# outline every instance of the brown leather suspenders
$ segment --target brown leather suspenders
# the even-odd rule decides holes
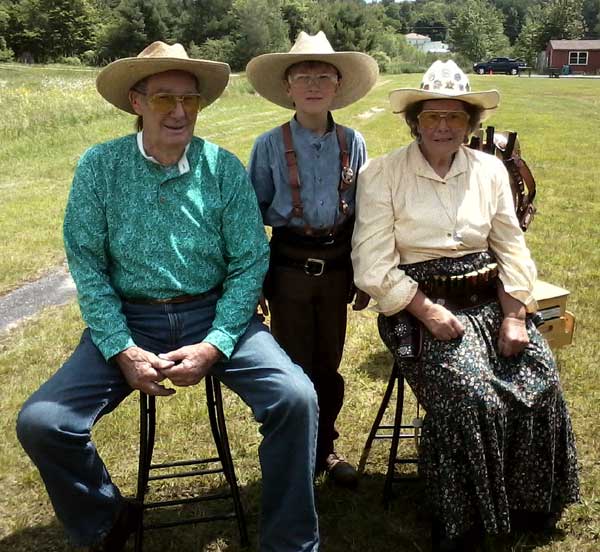
[[[304,214],[300,191],[301,187],[298,170],[297,159],[293,144],[290,123],[287,122],[281,126],[283,136],[285,151],[285,156],[288,169],[289,181],[292,199],[292,217],[300,218],[304,220]],[[341,173],[340,182],[338,188],[340,217],[329,231],[333,235],[341,222],[345,219],[349,212],[349,206],[343,198],[343,193],[352,185],[354,174],[350,164],[350,158],[348,150],[345,129],[343,126],[336,124],[336,131],[340,152]],[[309,236],[315,233],[314,229],[304,221],[304,226],[303,228],[305,235]]]

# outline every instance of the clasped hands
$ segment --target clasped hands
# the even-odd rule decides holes
[[[176,393],[174,389],[166,387],[160,383],[168,380],[173,384],[181,387],[194,385],[201,381],[208,373],[211,367],[222,358],[222,353],[215,347],[208,343],[202,342],[197,344],[182,347],[173,351],[156,355],[140,347],[134,346],[124,350],[115,356],[116,361],[130,387],[141,391],[149,395],[164,396]]]

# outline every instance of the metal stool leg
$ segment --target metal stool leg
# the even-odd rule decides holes
[[[140,392],[140,431],[138,476],[136,498],[141,503],[143,513],[135,534],[135,552],[142,552],[144,531],[150,529],[157,529],[195,523],[206,522],[236,518],[240,535],[240,541],[243,548],[249,544],[244,514],[233,466],[226,429],[220,383],[209,375],[206,379],[206,389],[207,405],[211,429],[218,455],[217,457],[191,460],[183,460],[158,464],[152,464],[156,430],[156,398]],[[223,472],[231,493],[220,493],[209,495],[147,503],[145,499],[150,481],[182,477],[199,476]],[[215,515],[206,515],[182,520],[148,524],[143,523],[144,514],[148,509],[188,504],[223,499],[232,499],[234,512],[229,514]],[[195,468],[191,471],[181,471],[182,468],[198,466],[200,468],[206,465],[203,469]],[[220,463],[220,468],[211,468],[210,464]],[[150,475],[151,470],[160,470],[158,475]],[[163,471],[168,468],[176,470],[169,473]]]
[[[402,425],[402,419],[404,403],[405,379],[398,364],[394,362],[390,375],[389,381],[380,406],[370,431],[362,453],[358,468],[360,474],[364,471],[374,440],[390,439],[391,441],[383,494],[383,505],[388,508],[392,495],[393,485],[397,480],[395,469],[396,465],[401,464],[418,463],[418,459],[414,458],[406,459],[398,459],[399,441],[404,438],[413,438],[413,436],[401,433],[403,429],[413,429],[413,425]],[[393,425],[381,425],[382,420],[389,404],[395,387],[397,392]]]
[[[395,468],[397,461],[397,456],[400,434],[402,427],[402,419],[404,400],[405,381],[403,375],[395,362],[394,364],[396,373],[397,387],[397,394],[396,409],[394,419],[394,425],[392,433],[390,450],[383,496],[384,507],[388,507],[392,496],[392,488],[394,480]]]
[[[220,382],[215,378],[209,375],[206,380],[207,406],[211,428],[221,461],[226,479],[230,487],[240,536],[240,543],[242,547],[247,547],[249,543],[243,508],[242,506],[229,444],[223,408],[221,388]]]
[[[380,427],[381,421],[386,411],[392,394],[397,380],[398,365],[394,363],[387,387],[377,414],[364,447],[357,469],[359,473],[363,473],[366,465],[367,460],[371,450],[373,442],[377,438],[377,434]]]

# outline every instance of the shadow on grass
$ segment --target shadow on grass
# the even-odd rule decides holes
[[[375,380],[388,381],[391,373],[393,362],[393,356],[387,350],[383,351],[379,351],[371,355],[363,362],[355,368],[368,375],[371,379]]]
[[[322,477],[317,481],[316,492],[321,534],[321,552],[430,552],[430,515],[424,500],[424,485],[422,479],[406,479],[394,487],[394,496],[388,508],[384,507],[382,500],[384,473],[367,473],[362,476],[357,491],[337,488]],[[240,546],[239,535],[235,520],[181,526],[157,531],[147,531],[144,540],[144,552],[254,552],[257,540],[260,485],[257,481],[241,488],[242,498],[245,508],[250,547],[245,549]],[[73,552],[79,550],[67,544],[62,528],[55,520],[51,524],[25,528],[0,540],[0,552]],[[565,537],[563,533],[557,532],[551,535],[512,535],[502,540],[497,539],[486,543],[485,552],[520,552],[531,551]],[[153,512],[155,521],[168,521],[175,517],[183,518],[199,514],[197,506],[186,506]],[[130,538],[126,551],[132,552],[134,539]],[[212,490],[222,491],[226,488]]]

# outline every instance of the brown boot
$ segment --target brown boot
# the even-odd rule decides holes
[[[358,483],[358,474],[354,467],[341,455],[335,452],[329,454],[325,460],[325,470],[328,475],[329,479],[339,486],[349,488],[355,488]]]

